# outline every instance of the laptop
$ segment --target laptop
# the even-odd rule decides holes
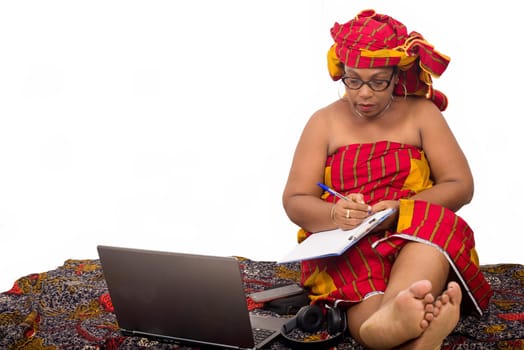
[[[126,335],[148,337],[172,342],[240,349],[260,349],[280,335],[281,327],[289,319],[269,316],[251,314],[248,310],[239,262],[233,257],[222,257],[158,251],[99,245],[97,249],[118,324],[122,333]]]

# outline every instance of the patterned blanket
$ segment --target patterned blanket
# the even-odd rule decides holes
[[[0,348],[8,350],[19,349],[43,350],[70,349],[191,349],[182,345],[137,337],[126,337],[119,332],[99,260],[67,260],[63,265],[52,271],[32,274],[18,279],[10,290],[0,294]],[[495,293],[487,313],[481,318],[474,316],[463,317],[452,334],[445,340],[444,349],[524,349],[524,266],[517,264],[482,265],[484,272]],[[254,261],[238,257],[242,270],[246,294],[299,279],[299,264],[278,265],[273,262]],[[348,336],[336,349],[364,349]],[[263,304],[257,304],[248,298],[249,309],[265,313]],[[314,335],[300,334],[305,340],[328,336],[324,329]],[[268,346],[269,349],[286,349],[282,342],[277,340]]]

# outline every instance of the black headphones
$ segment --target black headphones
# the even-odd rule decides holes
[[[322,306],[315,304],[304,306],[298,311],[296,315],[283,325],[281,329],[281,334],[285,343],[293,349],[310,349],[329,348],[335,346],[343,340],[344,334],[347,328],[346,312],[342,309],[338,307],[336,302],[334,306],[326,305]],[[327,331],[330,336],[328,339],[316,341],[302,341],[289,336],[292,330],[297,328],[305,332],[313,333],[319,330],[323,323],[327,323]]]

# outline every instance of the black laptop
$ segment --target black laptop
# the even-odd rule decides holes
[[[173,341],[190,345],[205,345],[241,349],[259,349],[280,335],[281,326],[288,319],[261,315],[253,315],[248,311],[239,262],[233,257],[221,257],[106,246],[99,245],[97,249],[119,327],[124,334]]]

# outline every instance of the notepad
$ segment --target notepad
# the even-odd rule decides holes
[[[368,217],[358,226],[350,230],[334,229],[336,230],[323,231],[312,234],[299,244],[284,257],[277,261],[278,264],[286,263],[324,257],[340,255],[356,243],[367,234],[371,232],[375,227],[396,211],[395,209],[389,208],[378,212]]]

